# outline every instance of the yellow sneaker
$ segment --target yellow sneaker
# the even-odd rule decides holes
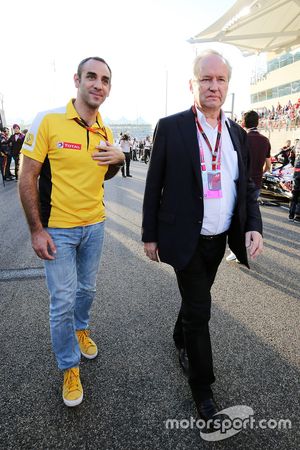
[[[63,395],[63,400],[66,406],[72,407],[78,405],[82,402],[83,398],[83,390],[79,375],[79,367],[74,367],[64,371]]]
[[[98,352],[97,346],[95,343],[89,336],[90,332],[86,329],[84,330],[77,330],[76,333],[81,353],[83,356],[89,359],[93,359],[97,356]]]

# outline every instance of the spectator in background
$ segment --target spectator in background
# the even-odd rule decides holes
[[[8,163],[9,156],[11,161],[11,158],[10,153],[11,155],[11,150],[9,144],[9,129],[5,127],[1,133],[0,136],[0,143],[1,165],[1,172],[4,180],[8,181],[13,180],[13,177],[9,170]]]
[[[134,138],[132,142],[132,159],[133,161],[137,161],[137,146],[138,144],[136,138]]]
[[[300,124],[300,106],[297,106],[296,104],[296,110],[295,125],[296,129]],[[299,98],[298,102],[300,100]]]
[[[247,130],[248,133],[247,138],[250,156],[250,178],[254,181],[256,188],[256,199],[258,199],[260,192],[262,181],[263,173],[271,170],[271,146],[268,138],[260,133],[257,128],[259,120],[259,114],[255,111],[251,110],[244,114],[243,125]],[[232,252],[226,258],[227,261],[237,261],[236,255]]]
[[[130,140],[130,137],[127,133],[123,134],[120,140],[120,145],[125,157],[126,171],[126,175],[125,172],[125,168],[123,165],[121,169],[122,175],[124,177],[132,177],[132,175],[130,173],[130,159],[131,161],[130,154],[130,147],[132,144]]]
[[[248,142],[250,153],[250,175],[256,186],[257,190],[257,198],[259,197],[262,181],[263,173],[271,170],[271,147],[269,139],[260,133],[257,128],[259,119],[258,115],[256,111],[251,110],[245,113],[244,117],[243,126],[247,129],[248,135]]]
[[[144,147],[144,141],[142,140],[140,140],[139,144],[138,148],[139,146],[139,160],[141,161],[143,157]]]
[[[14,134],[10,137],[8,142],[11,150],[11,154],[7,164],[8,164],[8,170],[10,174],[10,171],[11,159],[14,159],[15,165],[15,177],[16,181],[18,180],[18,176],[19,162],[20,153],[23,143],[25,137],[23,133],[21,133],[20,128],[18,124],[14,124],[13,127],[13,132]]]
[[[295,160],[293,180],[293,185],[292,194],[293,196],[290,204],[289,213],[289,220],[295,222],[300,223],[300,143],[298,139],[297,145],[295,147]]]
[[[299,141],[299,139],[295,139],[295,141],[294,145],[291,149],[289,159],[290,165],[291,163],[293,167],[295,164],[295,158],[296,154],[295,149],[296,151],[297,144]]]
[[[274,154],[275,159],[276,157],[281,164],[282,162],[282,167],[288,164],[291,150],[291,140],[288,139],[285,144],[275,156]]]
[[[150,136],[147,136],[145,141],[144,152],[144,160],[145,164],[147,164],[150,158],[152,145],[151,141]]]

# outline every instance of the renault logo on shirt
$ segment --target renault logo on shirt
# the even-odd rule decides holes
[[[74,150],[81,150],[81,144],[74,143],[68,142],[58,142],[57,144],[57,148],[62,148]]]
[[[25,144],[29,146],[31,146],[33,144],[34,140],[34,136],[33,134],[28,132],[26,135],[25,140]]]

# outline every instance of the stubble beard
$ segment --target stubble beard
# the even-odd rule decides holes
[[[101,105],[102,104],[104,100],[102,98],[97,101],[96,100],[92,100],[90,96],[92,94],[88,94],[84,97],[84,101],[87,107],[91,110],[98,110]]]

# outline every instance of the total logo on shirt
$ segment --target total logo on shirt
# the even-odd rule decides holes
[[[57,144],[57,148],[62,148],[74,150],[81,150],[81,144],[74,143],[68,142],[58,142]]]

